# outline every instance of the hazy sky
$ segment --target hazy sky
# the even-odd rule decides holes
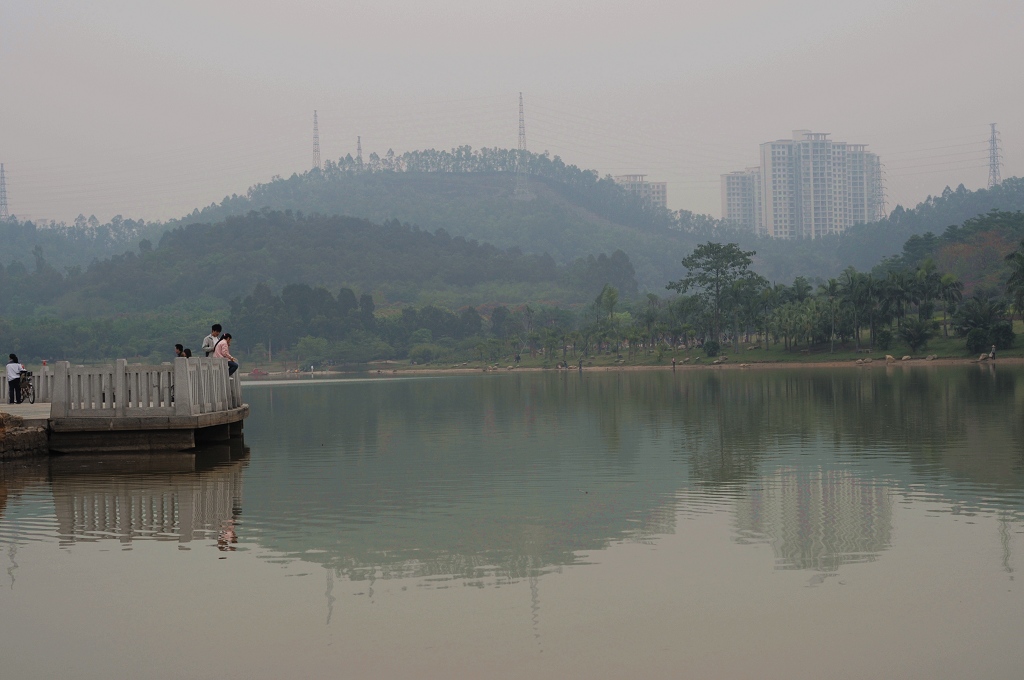
[[[0,0],[0,162],[5,163],[11,212],[18,215],[71,221],[78,213],[151,219],[174,218],[278,175],[307,170],[312,160],[312,111],[318,109],[323,160],[355,152],[356,135],[362,135],[364,154],[459,145],[516,147],[519,91],[524,92],[528,149],[555,153],[570,163],[608,173],[644,172],[669,184],[670,207],[720,214],[719,174],[758,163],[758,144],[802,128],[832,133],[835,140],[869,144],[886,165],[889,205],[912,205],[948,185],[986,185],[988,123],[998,123],[1004,159],[1003,177],[1024,175],[1024,3],[1020,0],[859,0],[632,0],[488,2],[484,0],[204,1]]]

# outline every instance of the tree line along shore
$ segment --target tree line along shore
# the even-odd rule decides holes
[[[969,357],[994,344],[1002,357],[1013,353],[1020,309],[1020,243],[1024,235],[1024,213],[978,208],[1022,203],[1024,181],[1013,178],[990,190],[948,190],[910,210],[899,208],[883,223],[855,227],[836,241],[775,242],[733,232],[727,225],[685,214],[651,212],[610,181],[543,155],[532,159],[534,200],[497,206],[504,199],[508,153],[466,149],[374,158],[364,167],[345,158],[320,170],[265,184],[167,226],[116,218],[109,226],[82,217],[74,227],[37,228],[7,221],[0,229],[18,248],[38,239],[29,258],[0,265],[0,342],[30,361],[66,359],[85,364],[122,356],[150,362],[168,359],[176,342],[195,349],[212,323],[220,323],[235,336],[233,350],[247,366],[357,367],[388,359],[416,366],[475,362],[556,364],[572,358],[631,363],[668,361],[681,351],[714,359],[716,354],[762,356],[761,361],[804,361],[870,352]],[[410,212],[443,204],[451,208],[433,232],[399,220],[303,214],[289,206],[333,210],[357,206],[346,198],[353,192]],[[472,238],[471,224],[482,214],[533,225],[538,229],[495,229],[526,240],[499,246]],[[830,257],[868,266],[824,267],[835,275],[777,276],[778,272],[807,270],[794,262],[818,262],[823,248],[836,250]],[[138,248],[102,259],[94,254],[132,242]],[[567,208],[596,222],[585,224],[562,220]],[[892,253],[893,234],[909,234],[901,252]],[[964,213],[977,215],[942,229],[943,221]],[[567,239],[561,249],[544,240],[559,233]],[[94,257],[87,266],[67,257]]]

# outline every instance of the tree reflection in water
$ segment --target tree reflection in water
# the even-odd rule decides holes
[[[254,413],[245,427],[253,458],[234,448],[196,467],[188,457],[145,463],[66,459],[0,467],[0,539],[17,542],[23,508],[13,501],[28,489],[51,488],[58,538],[65,543],[106,539],[206,541],[223,549],[254,544],[284,558],[322,564],[333,577],[364,580],[416,577],[439,587],[456,579],[479,586],[529,579],[568,564],[580,564],[615,541],[655,541],[693,513],[731,512],[737,541],[770,543],[779,568],[833,572],[843,564],[877,559],[891,544],[893,499],[926,498],[962,512],[995,512],[1006,524],[1020,522],[1024,481],[1021,370],[1008,366],[938,367],[920,364],[873,368],[551,373],[252,387],[245,393]]]

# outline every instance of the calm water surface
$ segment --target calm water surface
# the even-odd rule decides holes
[[[0,465],[0,678],[514,678],[766,678],[1007,678],[1024,676],[1024,594],[1016,578],[1024,562],[1024,369],[1008,366],[918,366],[866,369],[523,374],[251,385],[244,392],[253,409],[241,440],[191,456],[62,458]]]

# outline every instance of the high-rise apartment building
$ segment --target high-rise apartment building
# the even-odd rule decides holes
[[[779,140],[761,144],[762,178],[762,218],[764,233],[777,238],[816,238],[841,233],[850,226],[874,220],[882,213],[880,162],[878,156],[866,150],[866,145],[831,141],[828,134],[797,129],[790,140]]]
[[[760,167],[752,167],[747,169],[726,174],[721,176],[722,218],[733,226],[760,234],[762,233],[762,215],[761,198],[762,184]]]
[[[851,225],[874,221],[885,216],[880,161],[877,155],[866,150],[866,145],[831,141],[828,134],[797,130],[791,138],[761,144],[760,193],[755,199],[738,176],[752,173],[752,169],[722,176],[723,218],[736,224],[748,225],[757,233],[777,238],[816,238],[841,233]],[[750,220],[747,202],[759,201],[760,218],[755,222]],[[749,201],[743,195],[744,190],[750,196]]]
[[[650,202],[653,205],[662,207],[667,209],[667,182],[654,182],[646,181],[646,174],[633,174],[631,175],[623,175],[614,177],[615,182],[631,192]]]

